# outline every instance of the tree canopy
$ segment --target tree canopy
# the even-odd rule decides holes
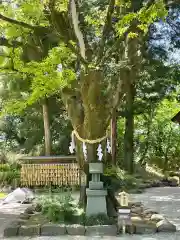
[[[132,142],[128,147],[133,147],[133,135],[134,129],[133,116],[151,114],[165,96],[172,97],[172,92],[177,90],[177,82],[179,74],[178,64],[170,64],[171,58],[161,41],[168,32],[169,49],[173,52],[178,48],[179,40],[177,31],[179,35],[178,14],[178,1],[148,0],[149,1],[121,0],[86,0],[82,1],[68,0],[11,0],[3,1],[0,6],[1,32],[0,42],[1,94],[1,112],[3,116],[11,115],[18,116],[18,124],[21,118],[30,120],[29,115],[33,116],[32,109],[39,112],[39,105],[43,103],[44,98],[55,99],[56,105],[63,100],[66,111],[73,127],[82,138],[93,140],[105,136],[113,111],[117,109],[121,116],[129,119],[127,123],[132,132],[127,134],[126,142]],[[93,152],[90,161],[95,157],[96,146],[93,151],[89,143],[88,152]],[[28,112],[25,117],[23,111]],[[59,109],[56,113],[61,114]],[[83,150],[79,150],[81,155]]]

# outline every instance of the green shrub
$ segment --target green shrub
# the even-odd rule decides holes
[[[0,172],[6,172],[11,170],[11,166],[8,164],[0,164]]]
[[[8,170],[10,171],[0,171],[0,183],[4,183],[12,185],[11,184],[14,182],[15,178],[18,182],[20,178],[20,172],[18,171],[14,171]]]
[[[55,222],[68,223],[72,222],[74,218],[72,217],[75,215],[77,206],[73,203],[73,200],[70,193],[66,193],[59,197],[51,195],[43,197],[40,199],[39,200],[38,204],[41,205],[42,210],[42,214],[44,214],[50,222]]]

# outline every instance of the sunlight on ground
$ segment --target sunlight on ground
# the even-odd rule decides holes
[[[6,193],[0,192],[0,199],[4,199],[8,194]]]
[[[147,165],[146,167],[146,171],[149,173],[154,175],[155,176],[160,177],[164,177],[164,175],[161,171],[160,169]]]

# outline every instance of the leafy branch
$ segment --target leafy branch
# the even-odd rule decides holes
[[[7,17],[1,14],[0,15],[0,19],[4,21],[9,22],[9,23],[17,25],[22,27],[25,28],[33,30],[41,28],[38,26],[34,26],[21,21],[18,21],[14,19]]]
[[[105,42],[108,35],[108,33],[110,30],[112,26],[112,16],[114,11],[115,1],[116,0],[109,0],[109,5],[106,17],[106,21],[104,25],[102,36],[99,46],[99,50],[97,63],[98,61],[99,63],[99,61],[102,57],[104,50]]]

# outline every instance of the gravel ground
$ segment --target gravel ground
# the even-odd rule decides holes
[[[165,234],[143,235],[129,235],[114,237],[90,237],[80,236],[75,237],[71,236],[51,237],[47,237],[25,238],[27,237],[21,238],[19,237],[10,239],[14,240],[22,240],[20,239],[27,240],[60,240],[58,239],[65,240],[96,240],[100,239],[109,240],[164,240],[166,237],[166,240],[180,240],[180,187],[169,188],[171,187],[166,187],[164,188],[154,188],[148,189],[144,194],[131,195],[132,200],[138,201],[142,201],[146,207],[150,208],[157,211],[162,214],[163,214],[173,223],[177,226],[178,232],[171,234]],[[0,231],[1,233],[5,222],[7,223],[13,220],[11,218],[15,218],[19,212],[23,212],[22,206],[15,206],[11,205],[9,210],[7,205],[4,207],[0,207]],[[77,193],[74,195],[75,199],[78,195]],[[0,239],[5,239],[1,235]]]

